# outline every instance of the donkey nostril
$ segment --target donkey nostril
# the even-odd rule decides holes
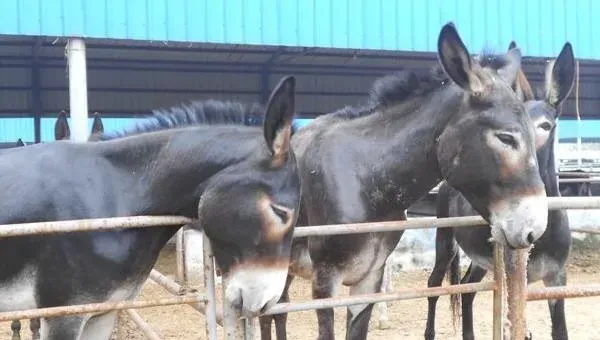
[[[534,234],[533,232],[529,232],[527,235],[527,241],[529,244],[533,244],[535,240]]]

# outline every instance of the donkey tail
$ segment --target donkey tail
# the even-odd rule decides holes
[[[449,281],[450,285],[456,285],[460,283],[460,255],[457,250],[450,264],[450,269],[447,273],[447,277]],[[460,318],[460,311],[461,305],[460,294],[450,294],[450,306],[452,313],[452,322],[454,330],[456,331],[457,322]]]

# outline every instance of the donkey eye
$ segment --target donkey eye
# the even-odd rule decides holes
[[[287,211],[275,205],[271,204],[270,206],[274,213],[280,218],[282,223],[285,224],[288,220],[289,216]]]
[[[545,123],[542,123],[539,127],[546,131],[550,131],[552,128],[551,124],[547,122],[543,122]]]
[[[516,140],[513,135],[505,133],[497,133],[496,136],[501,142],[515,149],[517,149],[518,145]]]

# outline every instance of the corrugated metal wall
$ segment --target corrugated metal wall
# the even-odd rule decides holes
[[[78,36],[102,38],[268,45],[416,51],[434,51],[438,32],[442,24],[448,21],[455,22],[468,47],[478,49],[487,43],[490,47],[503,49],[511,39],[517,40],[531,56],[554,56],[566,40],[572,41],[578,58],[600,59],[600,45],[596,36],[600,30],[600,1],[594,0],[324,0],[193,0],[45,0],[2,0],[0,4],[0,34],[13,34],[55,36]]]
[[[423,67],[435,63],[435,56],[431,54],[416,56],[395,53],[386,56],[362,55],[315,55],[299,53],[280,56],[277,62],[268,69],[267,89],[262,89],[265,60],[271,56],[270,52],[249,54],[242,51],[221,52],[199,49],[183,51],[157,48],[141,50],[130,48],[88,44],[88,97],[90,110],[117,115],[144,113],[153,108],[174,105],[185,100],[214,98],[250,102],[263,101],[264,91],[268,91],[283,75],[294,74],[298,80],[297,92],[299,112],[306,114],[319,114],[364,101],[374,79],[381,75],[406,68]],[[32,43],[22,41],[0,42],[0,114],[32,114]],[[36,63],[39,71],[42,113],[54,114],[69,107],[66,62],[64,55],[64,45],[48,43],[40,46]],[[583,62],[581,66],[580,109],[584,117],[600,116],[600,62]],[[541,86],[545,63],[543,59],[525,59],[525,68],[532,82]],[[565,104],[566,115],[574,116],[574,103],[572,99]]]

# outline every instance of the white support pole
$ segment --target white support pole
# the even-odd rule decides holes
[[[69,88],[70,108],[71,122],[70,126],[71,134],[71,140],[82,142],[88,140],[88,112],[87,89],[87,75],[85,42],[80,38],[74,38],[68,40],[67,49],[69,79]]]

